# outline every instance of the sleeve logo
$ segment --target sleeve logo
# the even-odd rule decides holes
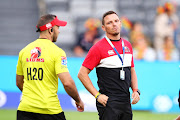
[[[63,56],[61,58],[61,64],[63,65],[67,65],[67,58]]]

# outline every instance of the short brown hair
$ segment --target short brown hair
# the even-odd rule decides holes
[[[104,13],[102,19],[102,25],[104,25],[104,18],[108,15],[112,14],[116,14],[118,16],[116,12],[112,11],[107,11],[109,12]]]
[[[56,15],[51,14],[48,14],[41,16],[37,24],[38,31],[36,32],[40,31],[39,27],[44,25],[50,22],[55,19]]]

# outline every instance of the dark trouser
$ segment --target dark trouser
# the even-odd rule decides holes
[[[29,112],[21,111],[18,110],[17,113],[17,120],[66,120],[64,113],[65,112],[62,112],[58,114],[42,114]]]
[[[129,103],[124,103],[115,101],[111,101],[109,99],[107,103],[105,108],[103,105],[96,101],[97,110],[98,110],[99,119],[102,120],[132,120],[132,113],[131,104]]]

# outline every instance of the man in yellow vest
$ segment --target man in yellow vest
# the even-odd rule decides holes
[[[18,88],[22,91],[22,99],[19,105],[17,112],[17,120],[66,120],[65,116],[60,104],[57,93],[58,89],[58,78],[60,79],[63,85],[65,90],[75,101],[77,108],[77,110],[81,112],[84,111],[84,104],[81,99],[79,95],[76,87],[74,82],[69,73],[67,66],[67,60],[65,52],[60,48],[53,43],[57,41],[58,34],[60,33],[59,28],[61,26],[66,26],[67,22],[59,20],[55,15],[48,14],[41,17],[38,22],[37,27],[37,32],[40,32],[40,35],[38,39],[28,45],[20,51],[19,56],[17,67],[16,76],[16,84]]]

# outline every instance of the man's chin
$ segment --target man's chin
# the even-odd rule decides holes
[[[111,34],[114,36],[116,36],[120,34],[119,32],[118,32],[116,33]]]
[[[55,40],[55,37],[52,41],[52,42],[56,42],[57,41],[57,37]]]
[[[51,41],[54,42],[56,42],[56,40]]]

